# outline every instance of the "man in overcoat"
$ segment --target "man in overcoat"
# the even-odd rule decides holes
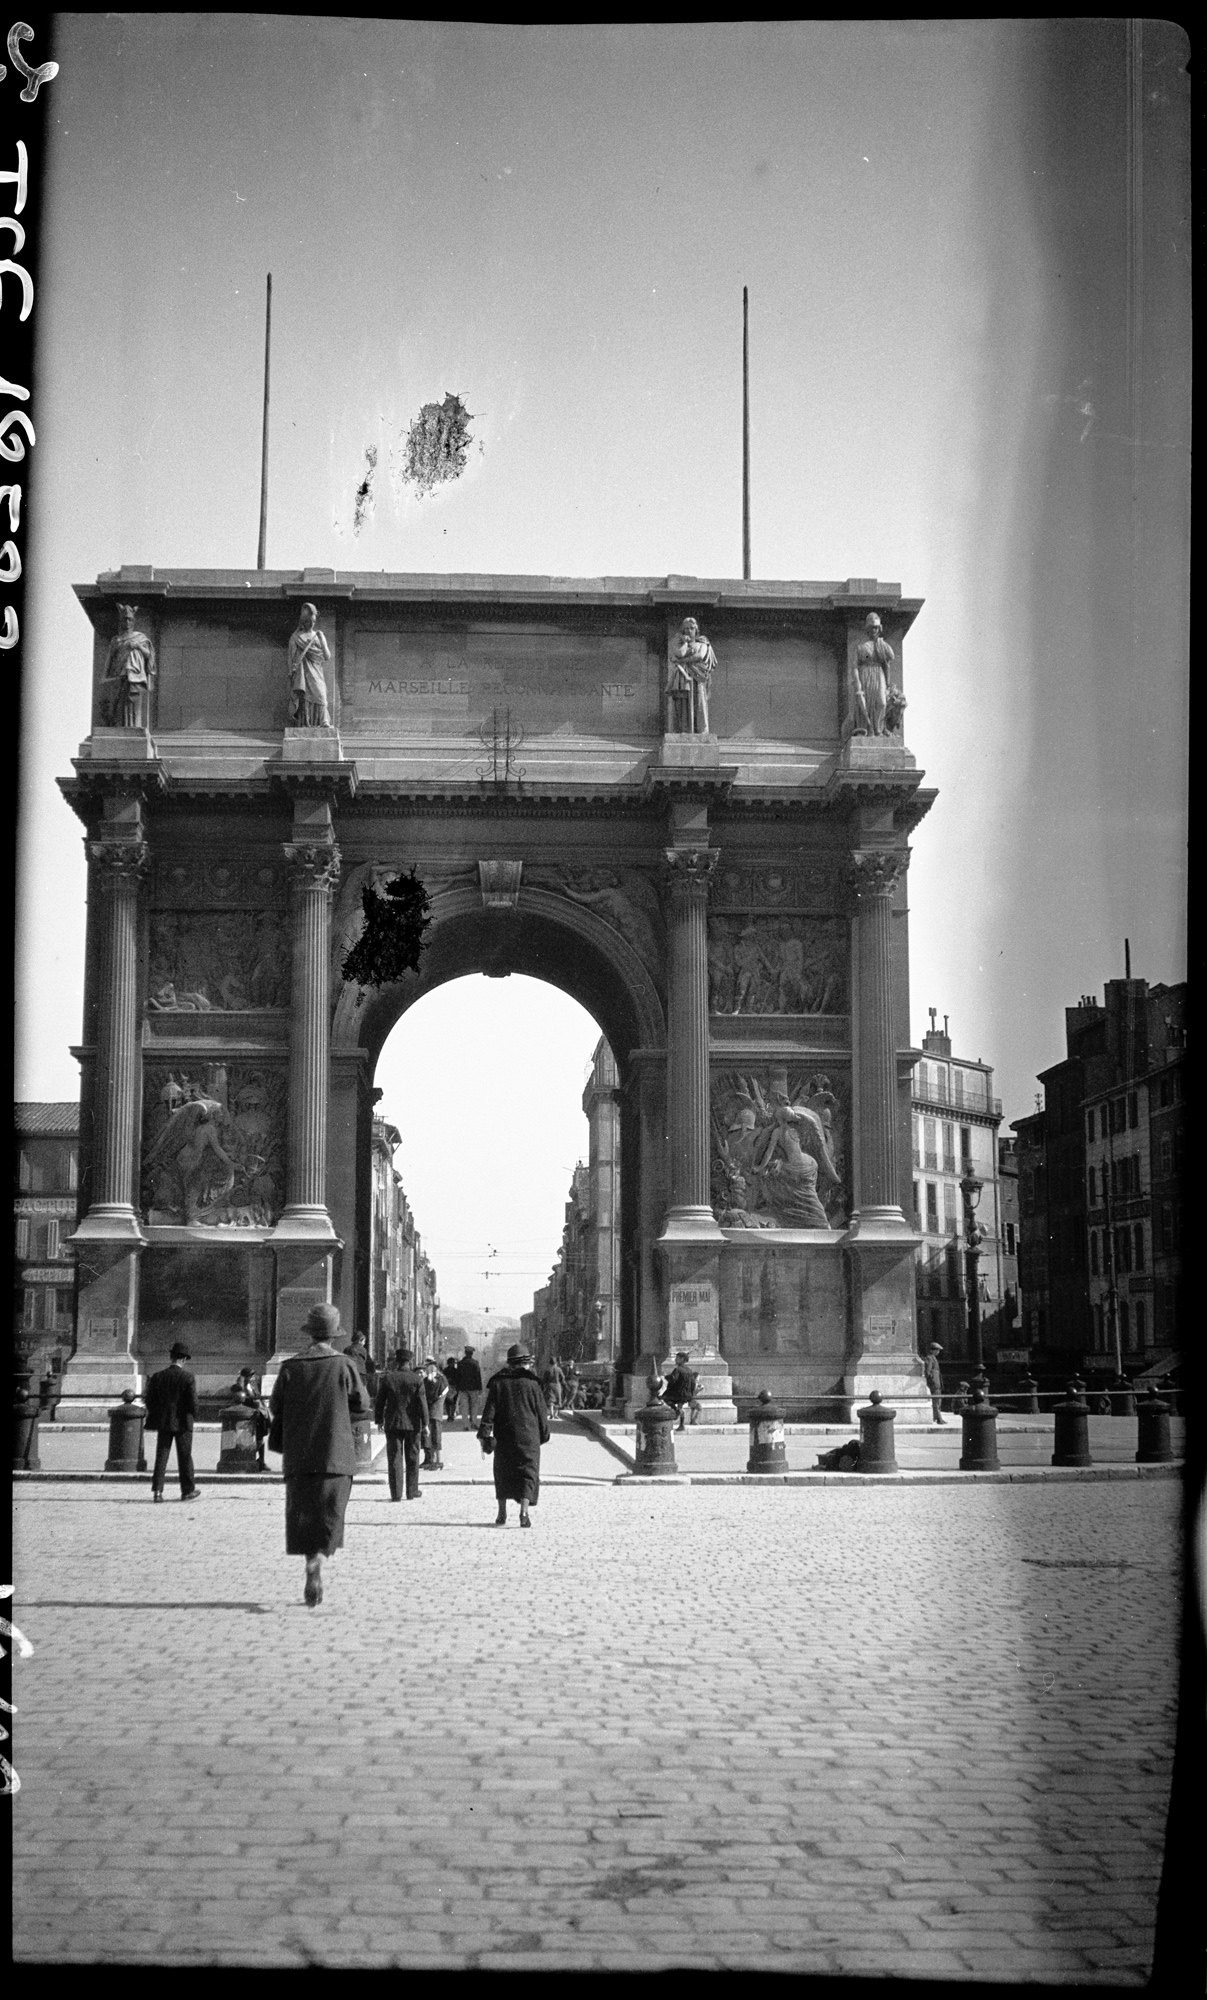
[[[355,1364],[333,1346],[340,1333],[339,1309],[326,1304],[313,1307],[301,1331],[310,1338],[310,1348],[283,1361],[269,1401],[273,1424],[268,1446],[283,1453],[286,1503],[286,1552],[306,1557],[305,1603],[312,1607],[322,1601],[322,1560],[343,1545],[346,1508],[356,1467],[356,1453],[352,1417],[369,1413],[364,1382]]]
[[[447,1359],[443,1370],[448,1385],[444,1409],[445,1421],[451,1423],[455,1420],[459,1390],[459,1365],[455,1355],[450,1355]]]
[[[468,1420],[472,1423],[478,1421],[482,1406],[483,1381],[480,1366],[476,1359],[475,1349],[470,1345],[466,1345],[463,1356],[457,1365],[458,1403],[456,1408],[460,1408],[460,1397],[464,1395]]]
[[[932,1405],[932,1419],[935,1424],[942,1425],[946,1423],[941,1411],[941,1400],[943,1392],[943,1385],[939,1358],[943,1350],[940,1343],[932,1342],[928,1347],[924,1360],[924,1376]]]
[[[400,1502],[404,1496],[409,1500],[421,1497],[419,1482],[419,1458],[421,1442],[426,1445],[429,1435],[428,1408],[422,1375],[413,1367],[413,1358],[409,1349],[399,1348],[380,1378],[375,1403],[375,1421],[386,1433],[387,1466],[391,1501]]]
[[[191,1501],[200,1496],[195,1477],[192,1453],[193,1432],[197,1409],[195,1376],[183,1364],[191,1358],[187,1346],[178,1340],[170,1348],[170,1366],[149,1378],[145,1397],[149,1427],[155,1427],[157,1444],[152,1480],[152,1494],[155,1502],[162,1502],[169,1457],[175,1441],[182,1501]]]
[[[556,1357],[552,1355],[542,1374],[541,1382],[544,1392],[549,1416],[555,1416],[559,1413],[565,1382],[564,1376]]]
[[[508,1500],[519,1501],[521,1527],[531,1528],[529,1508],[539,1500],[540,1447],[551,1437],[544,1395],[531,1365],[531,1358],[519,1344],[508,1349],[507,1365],[492,1378],[487,1393],[478,1435],[486,1446],[493,1440],[493,1470],[498,1510],[495,1526],[506,1525]]]

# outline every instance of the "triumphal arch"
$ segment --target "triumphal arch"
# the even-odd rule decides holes
[[[909,1127],[907,841],[932,799],[903,740],[902,653],[920,603],[871,578],[832,582],[124,570],[77,590],[94,632],[94,724],[62,787],[86,827],[89,879],[75,1350],[63,1384],[68,1407],[103,1403],[159,1365],[183,1334],[202,1388],[225,1386],[246,1361],[271,1376],[314,1300],[334,1297],[351,1329],[367,1300],[374,1062],[391,1027],[418,996],[463,973],[535,975],[568,991],[595,1017],[615,1054],[621,1111],[622,1363],[616,1390],[632,1404],[653,1356],[688,1348],[701,1375],[705,1419],[724,1420],[765,1386],[800,1413],[824,1396],[917,1396]],[[341,967],[364,922],[363,900],[414,868],[431,898],[431,921],[418,969],[379,989],[348,984]]]

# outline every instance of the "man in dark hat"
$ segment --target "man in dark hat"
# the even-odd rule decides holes
[[[409,1500],[421,1497],[419,1481],[419,1458],[421,1441],[425,1446],[429,1436],[428,1409],[422,1376],[414,1367],[411,1351],[400,1347],[381,1376],[375,1401],[375,1420],[386,1433],[387,1466],[391,1501],[400,1502],[404,1496]]]
[[[940,1343],[930,1342],[924,1360],[924,1375],[928,1392],[931,1397],[933,1422],[938,1425],[945,1425],[946,1421],[941,1413],[941,1401],[943,1387],[939,1357],[943,1350]]]
[[[509,1347],[506,1366],[491,1378],[478,1435],[485,1448],[493,1450],[494,1479],[498,1510],[495,1526],[505,1526],[508,1499],[519,1501],[521,1527],[531,1528],[529,1508],[539,1500],[540,1447],[549,1440],[550,1432],[544,1396],[526,1351],[519,1344]]]
[[[304,1555],[306,1562],[305,1601],[310,1607],[322,1602],[322,1560],[343,1545],[345,1512],[357,1463],[352,1416],[367,1414],[369,1405],[363,1382],[357,1367],[333,1346],[340,1332],[339,1312],[332,1304],[313,1307],[301,1331],[310,1339],[310,1349],[283,1361],[269,1403],[274,1425],[268,1445],[283,1452],[286,1499],[286,1553]]]
[[[157,1447],[152,1479],[153,1501],[163,1502],[168,1461],[175,1441],[182,1501],[191,1501],[199,1496],[194,1470],[192,1451],[193,1430],[197,1411],[195,1376],[182,1364],[191,1358],[187,1345],[177,1340],[170,1348],[170,1365],[149,1378],[145,1397],[148,1427],[154,1427],[157,1434]]]
[[[455,1420],[459,1389],[458,1377],[459,1373],[459,1365],[456,1355],[449,1355],[446,1360],[443,1372],[448,1385],[445,1399],[444,1412],[445,1421],[450,1424]]]
[[[458,1409],[461,1395],[465,1397],[467,1417],[471,1424],[478,1421],[482,1406],[483,1383],[481,1369],[476,1359],[475,1348],[466,1344],[463,1356],[457,1365]]]
[[[358,1367],[370,1395],[374,1395],[376,1388],[376,1369],[367,1348],[366,1336],[362,1331],[353,1335],[351,1342],[344,1347],[343,1351],[354,1363]]]
[[[433,1355],[423,1361],[423,1388],[428,1420],[428,1435],[423,1464],[424,1469],[443,1470],[443,1463],[441,1455],[442,1429],[448,1384]]]

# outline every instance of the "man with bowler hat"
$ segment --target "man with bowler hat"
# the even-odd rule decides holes
[[[498,1509],[495,1526],[505,1526],[508,1499],[519,1501],[521,1528],[532,1528],[529,1507],[539,1500],[540,1446],[549,1442],[550,1432],[545,1397],[531,1365],[531,1358],[520,1344],[509,1347],[506,1366],[491,1378],[478,1435],[484,1449],[493,1453],[493,1471]]]
[[[422,1375],[414,1368],[410,1350],[400,1347],[381,1376],[375,1401],[375,1421],[386,1433],[387,1466],[391,1501],[401,1502],[405,1483],[405,1496],[408,1501],[422,1496],[419,1481],[419,1456],[421,1443],[427,1444],[429,1433],[428,1407]]]
[[[192,1451],[193,1431],[197,1410],[195,1376],[182,1364],[191,1358],[186,1344],[177,1340],[170,1349],[170,1365],[149,1378],[145,1397],[149,1426],[153,1425],[157,1433],[157,1445],[152,1480],[152,1494],[155,1502],[162,1502],[169,1457],[175,1441],[182,1501],[191,1501],[199,1496],[195,1478]]]

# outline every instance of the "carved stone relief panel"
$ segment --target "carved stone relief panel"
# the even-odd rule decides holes
[[[708,929],[709,1001],[711,1014],[774,1015],[844,1014],[849,1010],[849,934],[846,920],[835,918],[809,918],[796,913],[773,916],[749,914],[710,917]]]
[[[768,1064],[714,1068],[711,1080],[711,1201],[722,1227],[785,1228],[842,1228],[850,1208],[848,1137],[850,1125],[850,1083],[846,1072],[821,1073],[811,1068]]]
[[[198,1224],[232,1227],[269,1227],[278,1217],[284,1200],[287,1074],[280,1066],[207,1062],[189,1068],[147,1063],[144,1070],[141,1208],[148,1224]]]
[[[289,1005],[291,943],[288,917],[280,911],[233,909],[216,911],[152,911],[150,922],[148,1009],[154,1012],[256,1011]]]
[[[562,868],[538,866],[524,869],[523,885],[558,891],[585,908],[590,908],[623,935],[658,983],[664,978],[665,926],[661,898],[653,877],[641,869],[629,867]]]
[[[247,860],[160,856],[155,863],[152,904],[165,909],[284,906],[286,898],[285,871],[279,860],[260,858]]]

